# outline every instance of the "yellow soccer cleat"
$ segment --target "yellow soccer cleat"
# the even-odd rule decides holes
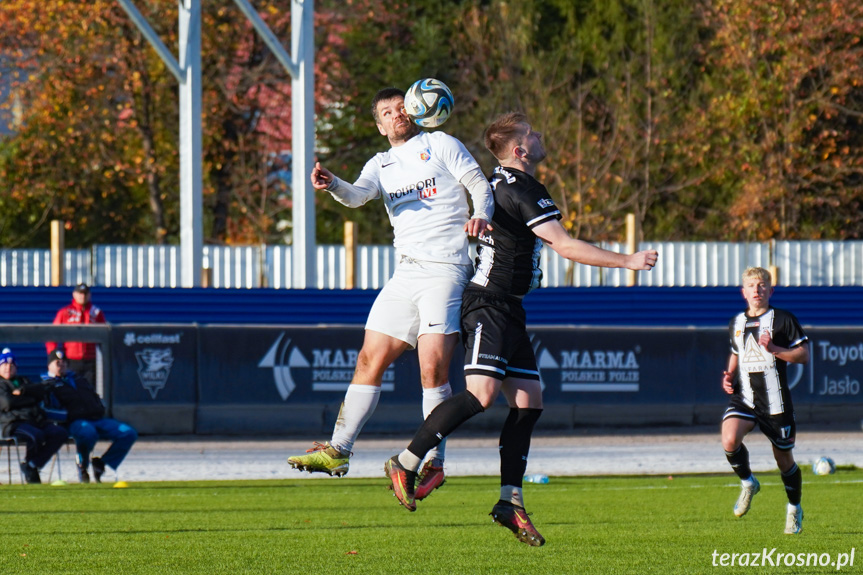
[[[287,461],[293,468],[311,473],[316,472],[326,473],[332,476],[340,477],[346,475],[349,469],[349,459],[352,453],[345,453],[330,445],[329,442],[323,443],[315,442],[313,447],[306,451],[308,455],[288,457]]]

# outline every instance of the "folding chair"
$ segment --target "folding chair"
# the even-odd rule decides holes
[[[0,436],[0,452],[2,452],[2,448],[5,447],[7,451],[7,467],[9,484],[12,485],[11,447],[14,446],[16,451],[16,461],[18,464],[19,477],[22,485],[24,482],[23,472],[20,467],[20,447],[17,438],[14,436],[8,437],[4,436]]]
[[[48,477],[47,482],[50,483],[53,476],[53,470],[56,465],[58,477],[58,481],[62,481],[61,469],[60,460],[60,452],[62,448],[57,451],[52,459],[51,465],[49,469]],[[75,446],[75,441],[72,437],[68,437],[66,441],[67,454],[70,452],[70,446]]]

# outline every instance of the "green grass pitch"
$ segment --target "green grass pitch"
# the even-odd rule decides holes
[[[786,499],[778,473],[758,475],[763,485],[748,516],[737,520],[731,512],[740,487],[732,474],[661,477],[552,477],[547,485],[525,484],[526,505],[538,530],[548,539],[545,547],[535,548],[519,543],[509,531],[492,523],[488,514],[498,495],[497,477],[454,477],[411,513],[398,506],[384,479],[316,479],[269,481],[134,483],[127,489],[112,489],[110,485],[2,486],[0,573],[47,574],[87,573],[136,574],[315,574],[394,573],[455,574],[678,573],[834,573],[837,566],[771,565],[786,554],[814,557],[848,562],[853,548],[855,564],[843,566],[842,572],[861,572],[863,566],[863,523],[859,517],[863,504],[863,470],[841,469],[835,475],[819,477],[804,469],[804,532],[797,536],[783,535]],[[723,553],[753,554],[770,552],[767,567],[724,567],[718,563]]]

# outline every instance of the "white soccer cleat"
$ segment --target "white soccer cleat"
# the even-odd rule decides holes
[[[785,534],[799,534],[802,530],[803,511],[801,505],[789,505],[788,508],[786,521]]]
[[[760,491],[760,484],[756,478],[752,475],[752,484],[742,486],[740,495],[734,507],[734,512],[735,516],[740,517],[744,516],[749,511],[753,497]]]

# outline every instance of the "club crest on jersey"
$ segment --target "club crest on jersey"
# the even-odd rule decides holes
[[[431,152],[430,148],[426,148],[419,153],[419,159],[425,162],[428,162],[431,158]]]
[[[545,198],[541,198],[537,203],[539,207],[544,208],[550,207],[554,205],[553,201],[551,199]]]

